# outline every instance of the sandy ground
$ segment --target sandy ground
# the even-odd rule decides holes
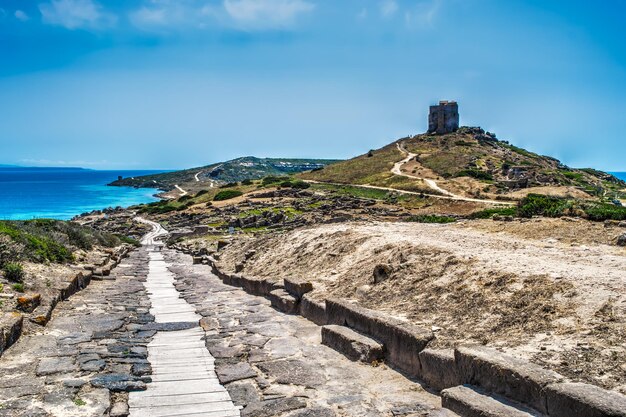
[[[582,380],[626,393],[626,249],[609,245],[621,229],[583,221],[575,222],[556,219],[534,219],[526,222],[497,222],[491,221],[465,222],[449,225],[363,222],[325,225],[272,236],[243,240],[227,248],[222,258],[225,267],[232,270],[248,250],[254,248],[258,252],[246,263],[244,274],[260,276],[303,276],[315,282],[317,296],[333,295],[356,300],[364,306],[381,310],[435,330],[437,335],[436,346],[452,346],[462,343],[481,343],[496,346],[556,370],[575,380]],[[386,270],[379,282],[374,282],[374,268]]]

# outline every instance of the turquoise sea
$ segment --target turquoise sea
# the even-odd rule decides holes
[[[611,172],[611,174],[621,179],[626,181],[626,172]]]
[[[106,185],[121,176],[130,177],[155,173],[164,171],[130,171],[126,170],[106,171],[71,168],[10,168],[0,167],[0,219],[19,220],[38,218],[70,219],[76,215],[97,209],[120,206],[125,207],[136,204],[159,200],[153,195],[159,192],[155,189],[136,189],[128,187],[111,187]]]

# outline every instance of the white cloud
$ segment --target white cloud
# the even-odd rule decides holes
[[[304,0],[224,0],[223,5],[228,15],[239,25],[248,28],[257,28],[257,29],[286,27],[292,25],[298,16],[310,12],[315,8],[314,4]]]
[[[383,0],[380,4],[380,11],[382,16],[387,18],[392,16],[398,11],[399,7],[396,1],[394,0]]]
[[[418,4],[413,8],[405,13],[405,20],[408,26],[419,27],[429,26],[432,25],[440,9],[441,4],[441,0],[432,0],[430,1],[426,1]]]
[[[136,26],[148,30],[158,30],[164,28],[191,29],[205,27],[210,19],[214,18],[218,15],[217,6],[209,4],[206,0],[151,0],[146,2],[143,6],[129,13],[129,20]]]
[[[23,22],[29,20],[29,16],[23,11],[21,10],[16,10],[14,14],[15,17],[19,20]]]
[[[115,23],[116,19],[114,15],[105,12],[100,5],[91,0],[52,0],[51,2],[39,4],[39,8],[44,22],[49,24],[62,26],[68,29],[89,28],[99,28],[109,26]]]

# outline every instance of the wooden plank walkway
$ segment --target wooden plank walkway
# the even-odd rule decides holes
[[[183,417],[187,416],[226,417],[240,416],[239,408],[235,407],[227,391],[219,382],[214,369],[214,359],[208,351],[203,340],[204,332],[200,326],[180,331],[158,332],[148,346],[148,359],[152,367],[152,381],[146,391],[131,392],[129,396],[130,417]],[[149,272],[146,285],[152,304],[151,311],[157,323],[188,322],[198,322],[201,317],[195,313],[195,309],[180,297],[173,284],[175,278],[169,271],[158,246],[154,246],[150,254]],[[152,237],[143,244],[153,245],[155,243]],[[163,231],[155,228],[154,235],[161,234]]]

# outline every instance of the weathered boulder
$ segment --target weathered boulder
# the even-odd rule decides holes
[[[387,264],[380,264],[375,266],[373,273],[373,282],[374,284],[387,280],[391,275],[393,271],[391,266]]]
[[[619,236],[618,237],[616,241],[616,244],[619,246],[626,246],[626,233]]]

